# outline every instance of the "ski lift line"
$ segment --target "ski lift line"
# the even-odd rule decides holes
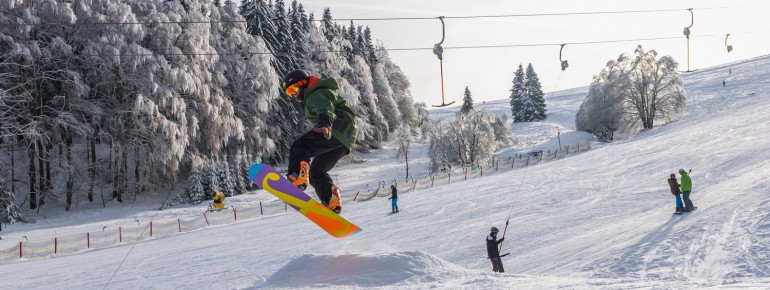
[[[443,49],[476,49],[499,48],[531,47],[560,46],[563,44],[572,45],[598,44],[609,43],[631,42],[638,41],[649,41],[666,40],[681,39],[680,35],[675,37],[642,38],[636,39],[606,40],[600,41],[571,42],[563,43],[550,43],[528,44],[494,45],[460,46],[443,47]],[[212,56],[235,55],[268,55],[272,52],[221,52],[219,53],[153,53],[131,54],[78,54],[82,56],[111,57],[146,56],[156,56],[160,55],[167,56]],[[416,47],[414,48],[397,48],[375,49],[375,51],[410,51],[433,50],[433,47]],[[314,52],[322,53],[344,53],[344,50],[323,50]],[[705,37],[722,36],[714,34],[691,36],[692,37]],[[750,33],[766,32],[770,30],[754,31]]]
[[[650,10],[629,10],[607,11],[574,12],[554,13],[509,14],[493,15],[446,16],[445,19],[468,19],[491,18],[535,17],[559,16],[594,15],[617,14],[654,13],[663,12],[670,12],[685,11],[689,9],[654,9]],[[88,25],[131,25],[154,24],[204,24],[227,23],[245,23],[249,21],[245,20],[222,20],[212,21],[163,21],[141,22],[137,21],[133,22],[86,22],[81,24]],[[378,18],[344,18],[332,19],[332,21],[390,21],[413,20],[433,20],[437,17],[382,17]],[[69,23],[44,22],[42,23],[23,23],[17,24],[20,26],[54,25],[66,25]],[[725,6],[721,7],[688,8],[696,10],[709,10],[739,8],[743,6]],[[313,19],[314,23],[324,21],[323,19]]]
[[[136,245],[141,239],[147,231],[150,226],[152,222],[158,215],[160,211],[164,206],[170,200],[171,196],[171,192],[169,192],[166,199],[163,202],[160,207],[156,210],[154,214],[142,231],[138,238],[135,239],[124,258],[121,261],[118,266],[105,284],[103,290],[107,288],[119,270],[130,255]],[[137,223],[140,222],[136,219]]]

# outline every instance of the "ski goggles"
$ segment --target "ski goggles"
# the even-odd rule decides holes
[[[295,97],[298,93],[301,85],[303,85],[307,82],[305,80],[301,80],[297,82],[288,86],[285,86],[285,83],[284,85],[286,94],[290,96]]]

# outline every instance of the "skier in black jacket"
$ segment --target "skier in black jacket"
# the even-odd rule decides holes
[[[500,231],[496,227],[492,227],[490,233],[487,237],[486,240],[488,256],[492,263],[494,272],[504,272],[503,264],[502,263],[498,248],[498,245],[503,242],[504,238],[497,240],[496,234]]]
[[[398,201],[397,189],[395,185],[391,185],[392,195],[389,199],[390,200],[392,200],[392,210],[391,214],[397,213],[399,212],[398,210],[397,199]]]

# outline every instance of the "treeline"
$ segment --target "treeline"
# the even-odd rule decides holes
[[[170,190],[192,172],[214,164],[229,163],[231,168],[241,168],[254,162],[278,163],[285,158],[292,139],[307,128],[294,103],[278,90],[278,79],[287,70],[302,68],[337,78],[341,86],[340,92],[356,111],[361,129],[356,146],[362,150],[375,148],[400,126],[416,126],[417,116],[406,77],[390,59],[380,44],[374,44],[369,29],[350,23],[349,27],[334,25],[328,8],[319,24],[295,0],[287,9],[284,2],[244,1],[240,6],[230,1],[184,0],[13,0],[0,2],[0,143],[10,154],[2,159],[2,173],[10,183],[11,193],[24,193],[23,203],[34,209],[44,204],[47,196],[64,196],[66,210],[73,206],[73,196],[83,196],[92,202],[96,191],[112,192],[106,199],[123,200],[141,193]]]

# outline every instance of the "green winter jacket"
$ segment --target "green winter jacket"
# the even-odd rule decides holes
[[[685,191],[690,192],[692,189],[692,182],[690,177],[687,172],[683,172],[681,175],[681,184],[680,186],[682,191],[685,192]]]
[[[305,117],[310,121],[313,126],[317,126],[319,121],[319,116],[323,114],[329,116],[332,121],[332,136],[338,140],[351,152],[356,138],[357,132],[355,124],[355,115],[347,104],[345,99],[339,96],[335,91],[339,88],[338,83],[334,79],[322,74],[320,79],[312,76],[307,88],[304,91],[303,109]]]

